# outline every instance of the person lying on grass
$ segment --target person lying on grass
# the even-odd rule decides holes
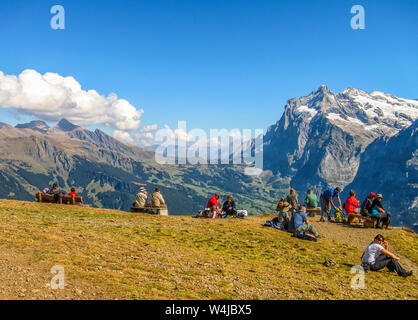
[[[396,271],[399,276],[406,277],[410,276],[414,273],[411,271],[405,271],[398,261],[401,259],[394,254],[388,251],[388,243],[381,234],[377,234],[374,240],[366,249],[362,257],[362,267],[367,270],[377,271],[386,267],[391,272]]]

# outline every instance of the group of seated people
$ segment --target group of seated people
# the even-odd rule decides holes
[[[352,222],[357,218],[366,217],[370,217],[376,220],[375,228],[383,228],[385,225],[386,229],[390,224],[391,220],[391,216],[383,207],[382,203],[383,195],[372,192],[371,191],[361,205],[358,199],[355,198],[356,194],[354,190],[350,190],[350,194],[345,203],[345,211],[348,216],[348,223]]]
[[[51,188],[45,188],[42,192],[46,194],[50,194],[54,195],[54,201],[58,203],[59,201],[60,195],[64,195],[67,193],[61,189],[59,187],[57,183],[54,183]],[[77,192],[76,192],[75,188],[71,188],[71,190],[68,194],[68,195],[73,196],[78,196]]]
[[[340,217],[343,206],[346,216],[347,214],[349,224],[356,221],[356,219],[363,217],[370,217],[376,220],[376,227],[379,228],[388,227],[390,224],[390,214],[383,208],[382,201],[383,197],[382,195],[371,192],[370,193],[360,206],[360,202],[356,197],[356,193],[354,190],[350,190],[350,195],[342,206],[340,196],[341,190],[338,186],[337,188],[329,188],[323,191],[320,196],[321,210],[321,222],[325,222],[324,216],[326,212],[329,221],[331,221],[331,207],[335,210],[334,218]],[[311,194],[306,198],[312,197],[314,201],[309,200],[309,204],[317,204],[316,196]],[[335,197],[338,203],[334,203]],[[308,193],[313,191],[309,190]]]
[[[321,193],[320,198],[320,202],[321,208],[318,207],[318,199],[311,189],[307,191],[307,194],[304,201],[304,208],[311,212],[321,212],[320,222],[325,222],[324,216],[326,212],[329,221],[332,221],[331,216],[331,207],[335,210],[334,216],[335,222],[345,222],[342,218],[342,208],[344,207],[345,212],[349,224],[358,221],[358,218],[365,217],[370,217],[376,220],[375,226],[378,228],[389,227],[391,218],[390,215],[384,208],[382,204],[383,195],[372,192],[370,193],[360,206],[360,202],[356,198],[356,194],[354,190],[350,190],[349,195],[343,206],[340,197],[341,190],[338,186],[337,188],[328,188]],[[286,198],[282,197],[278,203],[276,209],[276,211],[293,213],[299,210],[300,206],[298,202],[298,197],[294,188],[291,188],[289,193]],[[338,202],[334,202],[335,197]]]
[[[225,218],[229,216],[234,217],[244,217],[248,215],[248,212],[245,210],[237,210],[235,201],[231,195],[227,195],[226,201],[223,204],[221,208],[218,202],[219,198],[220,198],[218,194],[214,194],[209,200],[204,211],[201,212],[201,216],[206,216],[210,218]]]
[[[154,208],[166,208],[167,206],[165,201],[161,193],[161,192],[160,188],[155,188],[155,192],[153,193],[151,197],[150,202],[148,202],[148,194],[145,188],[141,187],[138,193],[137,193],[135,202],[133,206],[137,208],[153,207]]]

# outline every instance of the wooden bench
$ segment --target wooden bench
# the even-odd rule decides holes
[[[375,228],[376,226],[376,219],[368,216],[362,216],[358,218],[361,220],[363,220],[363,226],[366,228]]]
[[[307,208],[307,210],[306,210],[309,217],[315,217],[317,213],[320,213],[321,212],[321,208],[319,207],[315,207],[317,208]]]
[[[157,215],[168,216],[168,211],[167,207],[144,207],[140,208],[140,207],[131,206],[130,208],[130,212],[133,213],[144,213],[153,214]]]
[[[59,197],[58,203],[61,204],[67,204],[72,205],[81,204],[83,203],[83,199],[81,196],[69,195],[60,194]],[[51,203],[57,203],[53,194],[49,194],[39,192],[35,195],[38,202]]]

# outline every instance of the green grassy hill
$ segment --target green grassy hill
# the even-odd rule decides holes
[[[5,200],[0,200],[0,298],[43,299],[91,299],[100,298],[123,299],[418,299],[418,282],[416,276],[404,279],[386,271],[366,274],[366,289],[351,289],[351,265],[358,264],[362,253],[359,247],[349,241],[339,241],[327,236],[316,243],[292,238],[289,233],[261,226],[270,216],[256,216],[245,219],[199,219],[183,216],[167,216],[135,215],[120,211]],[[398,230],[386,231],[394,252],[409,257],[409,263],[415,266],[418,262],[418,235]],[[65,267],[66,285],[65,290],[53,290],[48,286],[52,275],[50,270],[55,264]],[[326,267],[321,263],[327,258],[333,258],[338,265],[334,267]],[[327,228],[340,227],[328,223]]]

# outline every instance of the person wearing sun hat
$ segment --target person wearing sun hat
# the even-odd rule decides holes
[[[383,228],[383,226],[388,227],[390,223],[390,214],[386,212],[382,204],[382,200],[383,198],[382,194],[377,194],[372,204],[372,208],[370,216],[371,216],[377,219],[376,227],[381,228]]]
[[[145,207],[148,196],[146,189],[144,187],[140,187],[140,189],[136,196],[135,207],[139,208],[143,208]]]

